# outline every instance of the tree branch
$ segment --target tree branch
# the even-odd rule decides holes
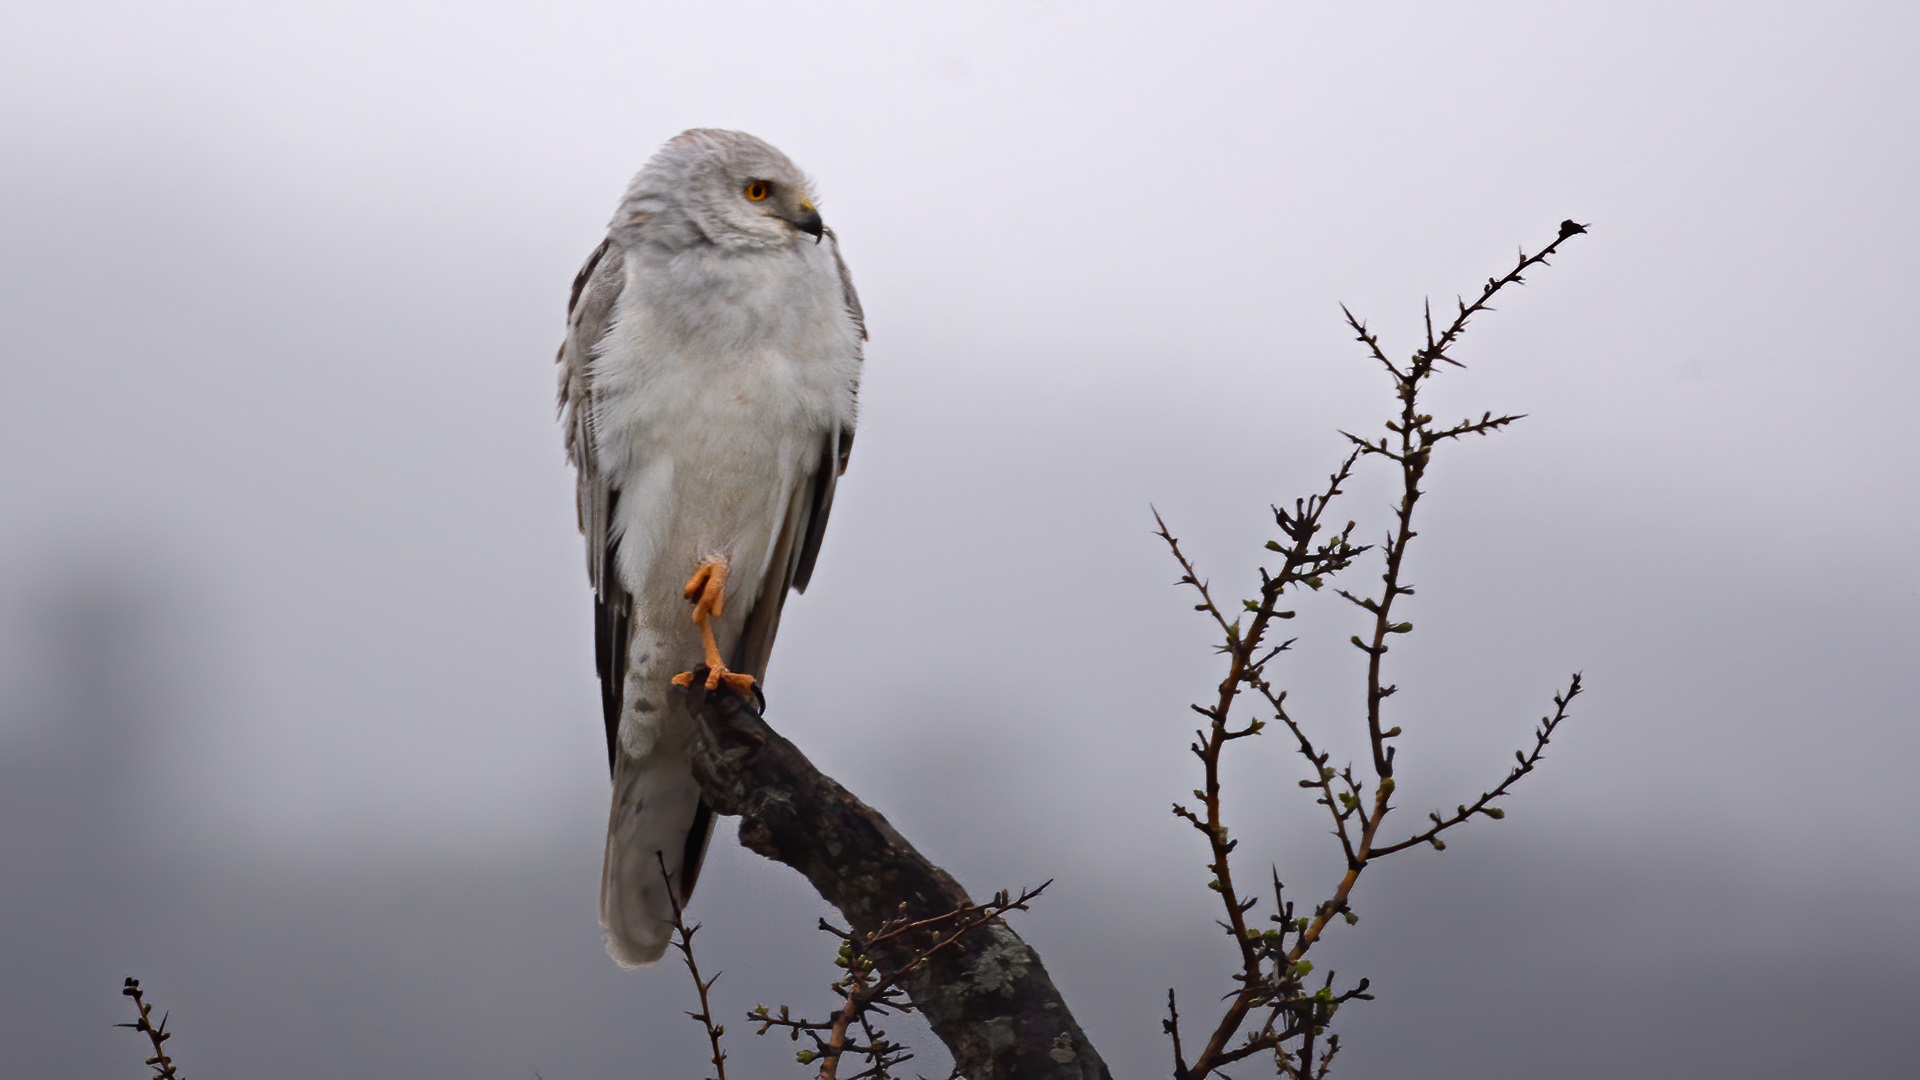
[[[872,936],[871,955],[889,981],[896,979],[951,1053],[958,1073],[973,1080],[1110,1080],[1110,1073],[1050,980],[1038,954],[998,918],[970,927],[956,941],[929,954],[926,947],[941,945],[955,910],[978,907],[950,875],[924,858],[881,815],[817,769],[793,744],[772,730],[750,704],[732,693],[691,694],[690,709],[697,722],[693,771],[715,812],[742,818],[738,837],[749,850],[798,869],[858,934]]]

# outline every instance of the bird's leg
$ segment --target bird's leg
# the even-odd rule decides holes
[[[713,556],[702,562],[684,588],[683,593],[693,606],[692,618],[700,632],[708,674],[705,684],[705,690],[713,691],[723,682],[730,688],[744,696],[751,693],[755,681],[753,676],[730,671],[722,661],[710,620],[723,614],[725,585],[728,575],[728,565],[723,556]],[[674,675],[671,681],[677,686],[688,687],[692,685],[694,674],[690,671]]]

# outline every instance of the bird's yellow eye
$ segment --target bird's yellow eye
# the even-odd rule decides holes
[[[768,182],[761,180],[753,180],[746,185],[744,192],[745,198],[756,202],[763,201],[770,195],[770,186]]]

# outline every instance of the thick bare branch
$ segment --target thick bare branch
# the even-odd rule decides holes
[[[695,694],[691,703],[697,723],[694,769],[704,795],[719,813],[742,818],[738,836],[747,849],[798,869],[856,932],[873,938],[872,956],[885,978],[895,977],[955,1059],[957,1072],[973,1080],[1105,1080],[1111,1074],[1051,981],[1038,954],[999,919],[973,925],[952,945],[923,956],[924,949],[940,942],[951,913],[978,907],[950,875],[921,856],[882,816],[818,770],[793,744],[772,730],[750,704],[731,693]],[[903,913],[908,922],[934,921],[878,939]]]

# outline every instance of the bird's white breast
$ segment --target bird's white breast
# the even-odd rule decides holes
[[[670,254],[643,248],[625,254],[625,285],[593,367],[595,443],[603,469],[620,493],[615,521],[620,537],[617,568],[646,616],[678,602],[678,589],[702,558],[721,553],[732,565],[728,604],[749,608],[767,574],[767,563],[790,497],[818,465],[824,442],[853,426],[859,343],[830,252],[806,243],[790,248],[741,254],[704,246]]]

